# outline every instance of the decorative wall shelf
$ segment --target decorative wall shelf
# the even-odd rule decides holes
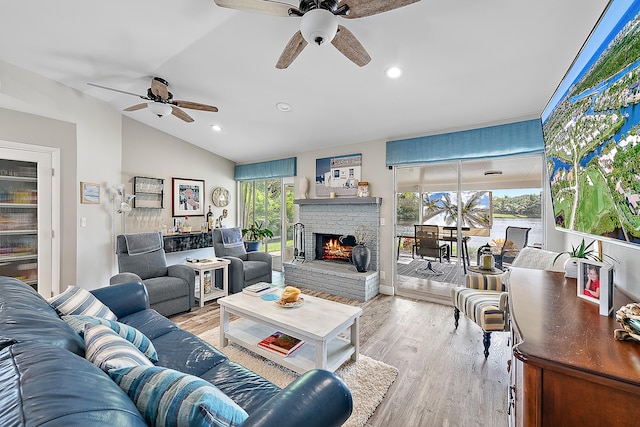
[[[136,176],[133,179],[133,192],[135,196],[133,200],[133,208],[159,209],[163,209],[164,180],[159,178],[155,178]]]

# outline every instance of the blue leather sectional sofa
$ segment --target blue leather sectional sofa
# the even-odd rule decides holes
[[[19,280],[0,276],[0,426],[146,426],[144,419],[132,401],[107,374],[84,358],[84,341],[37,292]],[[316,370],[306,373],[282,390],[262,377],[232,361],[210,345],[149,308],[146,291],[142,283],[125,283],[93,290],[93,294],[111,309],[120,322],[135,327],[151,340],[159,355],[156,364],[199,377],[213,384],[249,414],[242,427],[291,427],[295,426],[316,427],[339,426],[351,415],[353,398],[343,381],[328,371]]]

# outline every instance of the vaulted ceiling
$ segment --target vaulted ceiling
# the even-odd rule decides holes
[[[608,0],[427,0],[374,16],[339,21],[362,42],[372,59],[368,66],[357,67],[330,45],[319,47],[309,45],[286,70],[275,69],[275,64],[289,39],[299,28],[300,18],[279,17],[218,7],[212,0],[112,0],[106,3],[81,0],[21,0],[0,4],[0,59],[76,89],[85,95],[102,99],[119,111],[142,101],[133,96],[88,86],[89,82],[145,95],[153,75],[166,79],[175,98],[218,106],[219,113],[186,110],[196,121],[188,124],[172,116],[156,117],[147,108],[122,114],[234,161],[245,162],[290,156],[324,147],[379,140],[396,139],[538,117],[607,4]],[[405,72],[398,80],[385,77],[385,69],[395,64]],[[291,105],[291,112],[282,112],[275,107],[280,101]],[[218,133],[211,130],[213,123],[223,128]]]

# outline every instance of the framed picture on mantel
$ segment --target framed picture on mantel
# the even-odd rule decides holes
[[[204,201],[205,195],[204,180],[200,180],[179,178],[172,178],[172,185],[173,189],[172,198],[172,216],[204,216]]]
[[[601,315],[608,316],[613,312],[613,269],[611,265],[603,262],[588,260],[580,260],[578,264],[577,291],[579,297],[599,305],[599,311]]]
[[[361,179],[362,158],[362,154],[347,155],[316,159],[316,177],[315,184],[316,196],[320,197],[337,196],[349,196],[356,197],[358,189],[358,183]]]

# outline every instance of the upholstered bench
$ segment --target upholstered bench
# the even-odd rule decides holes
[[[503,275],[491,275],[469,274],[465,276],[466,287],[455,287],[452,291],[452,300],[454,307],[455,328],[457,329],[459,322],[460,312],[481,327],[483,332],[484,356],[488,359],[491,332],[508,330],[507,312],[508,294]]]

